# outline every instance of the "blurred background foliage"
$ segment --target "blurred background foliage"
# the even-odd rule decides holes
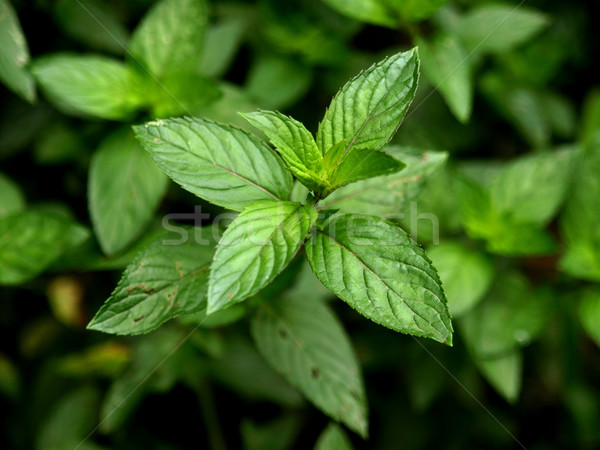
[[[2,449],[180,449],[193,447],[261,449],[348,448],[406,449],[511,448],[547,449],[600,447],[600,93],[594,64],[600,57],[598,33],[594,31],[600,5],[585,1],[365,0],[215,1],[198,9],[173,9],[149,0],[0,0],[0,79],[6,87],[0,88],[0,411]],[[325,201],[343,209],[383,215],[399,222],[428,249],[444,283],[457,332],[453,349],[403,336],[366,321],[339,301],[329,302],[346,327],[363,368],[370,409],[370,439],[366,441],[328,421],[266,363],[250,342],[246,303],[199,325],[191,314],[148,335],[126,338],[85,331],[86,323],[112,291],[128,262],[161,231],[161,217],[173,212],[186,214],[190,225],[196,205],[214,215],[221,212],[171,183],[130,137],[129,125],[151,118],[190,114],[247,127],[235,112],[275,108],[304,122],[313,132],[333,94],[346,80],[382,57],[419,45],[422,73],[418,95],[389,150],[410,163],[400,178],[374,182],[365,198],[358,189]],[[146,14],[162,14],[187,33],[188,49],[162,54],[162,60],[143,60],[145,46],[168,42],[170,30],[151,30],[155,43],[139,38]],[[303,267],[293,266],[261,295],[269,301],[296,294],[332,301]]]

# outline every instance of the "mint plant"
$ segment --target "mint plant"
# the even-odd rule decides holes
[[[397,130],[414,97],[419,75],[419,59],[415,48],[380,61],[348,82],[334,97],[314,137],[299,121],[278,112],[260,111],[241,115],[268,137],[275,150],[241,129],[200,118],[177,118],[158,120],[134,127],[136,137],[165,173],[184,188],[211,203],[240,212],[216,243],[209,226],[198,230],[200,237],[180,245],[163,246],[164,235],[147,247],[127,269],[117,289],[88,325],[89,329],[118,334],[138,334],[148,332],[175,316],[195,312],[210,317],[254,296],[257,310],[252,328],[257,346],[271,364],[320,409],[364,436],[367,431],[364,394],[351,347],[341,327],[324,305],[311,301],[308,294],[270,303],[260,300],[260,292],[275,280],[303,248],[314,274],[327,288],[367,318],[390,329],[452,345],[452,326],[442,286],[436,271],[422,248],[397,224],[377,216],[343,213],[319,205],[338,189],[350,183],[400,172],[406,165],[383,150]],[[294,178],[309,190],[304,202],[290,201]],[[343,366],[354,375],[345,383],[339,382]],[[300,361],[286,360],[296,353]]]

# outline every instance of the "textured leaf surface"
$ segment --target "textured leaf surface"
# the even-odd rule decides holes
[[[353,446],[341,427],[334,423],[330,423],[320,435],[315,446],[315,450],[352,450]]]
[[[463,314],[473,307],[480,301],[490,286],[493,279],[493,265],[484,254],[470,249],[456,242],[444,242],[439,245],[433,246],[427,253],[433,262],[439,273],[448,301],[448,307],[452,317],[457,317]]]
[[[164,233],[149,244],[126,269],[116,289],[88,325],[89,329],[116,334],[139,334],[151,331],[170,319],[184,313],[203,311],[206,307],[206,297],[208,282],[208,269],[213,256],[216,244],[211,228],[186,228],[185,235],[187,239],[182,243],[175,243],[169,234]]]
[[[205,29],[207,18],[207,9],[204,0],[162,0],[154,6],[144,18],[132,37],[129,49],[133,56],[138,60],[155,76],[161,78],[165,74],[174,72],[193,73],[197,71],[203,46]]]
[[[269,363],[321,410],[336,420],[342,421],[350,428],[365,437],[367,433],[367,415],[363,383],[358,364],[349,340],[338,320],[324,304],[313,297],[290,295],[269,303],[264,302],[251,323],[251,331],[257,347]]]
[[[131,130],[124,130],[116,133],[105,139],[93,157],[90,166],[89,184],[88,188],[90,213],[96,235],[104,252],[108,254],[117,253],[131,243],[145,227],[152,216],[167,186],[168,179],[135,139]]]
[[[323,153],[342,140],[346,141],[349,149],[367,148],[373,150],[381,149],[394,135],[414,97],[419,75],[419,61],[416,49],[397,54],[374,65],[351,80],[337,93],[318,128],[317,143]]]
[[[16,93],[29,102],[33,102],[36,96],[34,80],[30,73],[24,68],[29,62],[30,57],[28,47],[16,13],[8,0],[0,0],[0,80]]]
[[[385,148],[385,152],[408,165],[401,172],[357,182],[339,189],[318,204],[325,207],[339,208],[343,212],[363,213],[387,217],[399,214],[404,205],[417,197],[422,189],[425,182],[439,173],[447,159],[447,153],[430,151],[424,152],[416,151],[406,147],[390,146]]]
[[[88,56],[64,54],[54,54],[37,59],[32,66],[32,72],[44,92],[55,105],[70,113],[80,112],[106,119],[125,119],[136,107],[136,101],[131,94],[130,75],[125,65],[112,59],[100,56]]]
[[[313,270],[322,283],[339,297],[366,317],[391,329],[417,336],[427,337],[452,345],[452,327],[442,286],[436,271],[421,247],[411,239],[407,233],[392,223],[376,217],[349,214],[341,217],[330,225],[328,231],[318,231],[305,249]]]
[[[52,213],[30,211],[14,214],[0,219],[0,284],[20,284],[38,275],[65,251],[81,243],[89,236],[89,231],[77,224]]]
[[[456,37],[448,34],[443,34],[435,37],[430,41],[418,39],[419,50],[423,71],[425,75],[438,89],[454,115],[460,122],[465,123],[469,120],[473,104],[474,85],[473,84],[472,65],[468,57],[468,53]]]
[[[210,271],[208,302],[208,312],[214,312],[244,299],[256,293],[274,279],[287,265],[299,249],[307,234],[317,218],[317,211],[312,207],[293,202],[262,201],[254,204],[246,208],[227,229],[220,241]]]
[[[246,206],[261,200],[288,200],[292,185],[292,178],[282,162],[273,151],[257,139],[240,129],[197,118],[177,118],[166,120],[161,120],[134,127],[136,136],[167,175],[187,190],[208,201],[227,208],[240,211]]]
[[[322,155],[316,144],[312,135],[301,123],[290,117],[277,112],[267,111],[259,111],[242,115],[248,122],[263,132],[273,144],[295,177],[312,190],[318,190],[324,183],[321,176],[322,166]]]
[[[19,211],[23,210],[25,206],[25,200],[23,194],[17,185],[10,179],[1,173],[0,174],[0,218]]]

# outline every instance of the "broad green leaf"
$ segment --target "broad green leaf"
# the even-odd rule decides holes
[[[25,208],[25,199],[23,193],[15,183],[10,179],[0,172],[0,218],[21,211]]]
[[[17,213],[0,219],[0,284],[17,285],[35,277],[45,269],[65,251],[83,242],[89,236],[89,232],[78,224],[52,213],[28,211]]]
[[[107,51],[117,54],[123,54],[126,50],[129,38],[129,32],[121,20],[121,15],[117,5],[96,0],[87,0],[83,3],[78,0],[59,0],[53,7],[53,15],[63,32],[73,38],[77,42],[83,43],[96,50]]]
[[[195,73],[199,63],[204,41],[204,36],[207,19],[207,8],[204,0],[161,0],[149,11],[135,31],[130,42],[129,50],[133,58],[141,63],[152,74],[160,79],[166,74],[178,72],[183,73]]]
[[[501,52],[511,50],[530,39],[548,25],[549,21],[546,15],[541,13],[534,9],[519,5],[488,4],[475,7],[459,21],[454,30],[464,42],[469,52],[476,50],[482,52]]]
[[[244,209],[224,233],[219,243],[210,270],[208,300],[208,313],[214,312],[241,301],[258,292],[275,278],[287,265],[297,252],[317,218],[317,211],[311,206],[306,206],[293,202],[262,201],[253,204]]]
[[[249,96],[255,100],[261,107],[271,109],[282,109],[291,106],[303,96],[309,88],[312,80],[312,73],[309,67],[298,63],[291,58],[267,55],[258,55],[248,74],[245,85],[245,90]]]
[[[29,62],[30,56],[26,40],[22,30],[16,13],[12,6],[8,0],[0,0],[0,80],[8,87],[24,99],[31,103],[35,101],[36,97],[34,79],[25,67]]]
[[[547,299],[538,293],[533,292],[526,279],[519,273],[509,273],[496,281],[484,300],[460,320],[461,330],[466,343],[476,358],[495,358],[501,356],[529,343],[542,331],[548,317],[549,305],[543,300]]]
[[[350,342],[339,321],[323,303],[310,296],[290,294],[271,302],[263,302],[259,310],[251,323],[251,332],[258,349],[272,367],[297,388],[317,407],[336,420],[340,420],[361,436],[366,437],[368,424],[364,387],[359,367]]]
[[[159,82],[149,81],[153,95],[152,103],[154,117],[166,117],[184,115],[194,115],[202,112],[204,107],[218,100],[222,95],[221,91],[215,82],[202,75],[176,72],[166,75]],[[145,96],[149,95],[146,91]]]
[[[186,240],[182,243],[174,242],[168,234],[164,233],[148,245],[126,269],[116,289],[88,325],[88,329],[117,334],[141,334],[153,330],[172,318],[185,313],[203,311],[206,307],[206,295],[208,283],[208,269],[211,262],[216,244],[211,228],[186,228],[181,229]]]
[[[573,165],[575,153],[571,148],[563,150],[533,154],[514,160],[502,169],[491,185],[490,190],[491,201],[494,208],[499,214],[508,216],[517,223],[526,223],[541,226],[546,225],[554,216],[565,198],[572,179]]]
[[[133,127],[136,136],[166,174],[185,189],[212,203],[234,210],[240,210],[249,205],[261,200],[288,200],[292,185],[292,178],[279,157],[269,148],[257,139],[240,129],[197,118],[176,118],[165,120],[160,120]]]
[[[388,175],[396,173],[400,171],[407,165],[384,152],[369,150],[370,149],[353,149],[346,153],[341,162],[329,177],[330,186],[325,190],[323,195],[326,196],[331,192],[338,188],[354,182],[384,175]]]
[[[515,403],[521,390],[523,366],[523,357],[521,351],[515,350],[505,355],[492,359],[476,359],[475,362],[482,374],[496,391],[510,403]]]
[[[225,72],[232,62],[239,47],[242,42],[247,25],[247,18],[238,16],[232,14],[231,17],[227,17],[215,24],[210,26],[206,31],[203,48],[198,68],[198,72],[210,77],[220,77]]]
[[[579,317],[584,329],[589,336],[593,339],[596,344],[600,347],[600,290],[592,288],[585,291],[581,302],[578,309]]]
[[[427,254],[438,271],[448,302],[449,313],[454,317],[462,315],[477,304],[489,288],[493,278],[493,267],[491,262],[484,254],[471,249],[457,242],[444,242],[439,245],[433,246],[428,250]]]
[[[596,88],[591,91],[586,97],[582,117],[580,133],[580,139],[582,146],[586,149],[600,143],[600,89]]]
[[[263,132],[269,139],[279,153],[294,176],[311,190],[320,190],[324,183],[321,176],[322,168],[322,155],[316,144],[312,135],[301,123],[290,117],[277,112],[267,111],[258,111],[253,113],[241,114],[249,123]]]
[[[395,9],[404,21],[417,21],[422,20],[430,16],[438,10],[441,6],[450,0],[381,0],[382,2],[387,4]]]
[[[103,141],[91,160],[88,184],[88,193],[90,213],[95,233],[102,249],[107,254],[113,254],[122,250],[135,240],[151,219],[167,186],[168,179],[135,139],[130,130],[121,130],[109,136]]]
[[[130,73],[124,64],[115,60],[101,56],[64,54],[54,54],[41,57],[32,63],[32,72],[48,99],[64,111],[70,113],[84,113],[106,119],[118,120],[127,118],[137,106],[135,99],[132,95]]]
[[[341,427],[334,423],[330,423],[321,434],[318,439],[314,449],[317,450],[352,450],[353,446]]]
[[[360,313],[375,322],[397,331],[428,338],[452,345],[452,327],[444,293],[437,272],[421,247],[403,230],[395,224],[376,217],[347,214],[331,222],[327,231],[317,231],[305,249],[313,270],[323,284]]]
[[[417,39],[423,72],[440,92],[453,114],[460,122],[465,123],[469,121],[473,105],[473,95],[474,91],[473,78],[473,67],[468,54],[457,37],[449,34],[440,34],[429,41]]]
[[[435,152],[431,151],[421,152],[405,147],[389,146],[385,148],[385,152],[408,165],[401,171],[392,175],[382,176],[357,182],[339,189],[320,202],[319,206],[338,208],[344,212],[354,212],[386,217],[399,215],[405,205],[416,198],[424,187],[425,182],[438,174],[446,162],[448,154],[444,152]]]
[[[396,27],[399,22],[399,17],[395,16],[393,10],[387,5],[385,0],[322,0],[328,5],[342,14],[354,19],[370,23],[377,25],[381,25],[389,27]]]
[[[240,431],[242,436],[243,446],[243,450],[285,450],[290,449],[294,445],[299,433],[301,424],[299,416],[291,413],[279,416],[268,422],[260,421],[256,421],[249,419],[244,419],[241,424]]]
[[[350,149],[364,149],[377,150],[382,148],[394,135],[414,97],[419,75],[419,61],[416,49],[394,55],[372,66],[352,79],[336,94],[319,126],[316,141],[322,153],[344,139],[348,144],[347,154]]]

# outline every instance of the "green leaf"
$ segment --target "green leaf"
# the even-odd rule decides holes
[[[250,419],[244,419],[241,424],[241,432],[244,450],[287,450],[293,446],[300,430],[300,417],[291,413],[287,413],[268,422],[260,421],[256,422]]]
[[[586,97],[583,110],[580,133],[580,140],[583,147],[587,149],[600,143],[600,89],[596,88],[591,91]]]
[[[352,149],[364,149],[377,150],[382,148],[394,135],[414,97],[419,75],[419,61],[416,49],[394,55],[374,65],[351,80],[336,94],[319,126],[317,134],[317,143],[322,153],[343,139],[349,144],[346,153]]]
[[[581,302],[578,309],[579,317],[581,323],[585,331],[600,348],[600,291],[596,288],[590,288],[584,292]]]
[[[168,179],[135,139],[130,130],[121,130],[109,136],[103,141],[91,160],[88,189],[90,213],[95,233],[103,250],[107,254],[117,253],[132,243],[149,222],[163,195],[167,186]]]
[[[417,21],[422,20],[430,16],[438,10],[443,5],[450,0],[381,0],[395,9],[404,21]]]
[[[206,295],[208,283],[208,268],[212,259],[216,244],[211,228],[187,228],[181,228],[183,242],[179,243],[171,238],[168,233],[163,233],[143,250],[126,269],[116,289],[88,325],[88,329],[116,334],[142,334],[157,328],[165,322],[181,314],[202,311],[206,309]]]
[[[29,62],[30,56],[25,37],[22,30],[16,13],[8,0],[0,0],[0,80],[9,88],[28,102],[33,103],[36,98],[34,79],[25,67]]]
[[[375,322],[397,331],[418,336],[431,338],[440,342],[452,344],[452,327],[444,293],[437,272],[421,247],[404,231],[394,224],[376,217],[347,214],[331,222],[327,231],[318,231],[306,247],[306,252],[313,270],[323,284],[360,313]]]
[[[382,25],[392,28],[398,26],[399,18],[394,15],[384,0],[322,0],[328,5],[342,14],[354,19],[378,25]]]
[[[473,67],[468,54],[457,37],[449,34],[439,34],[429,41],[421,39],[417,40],[424,75],[435,85],[440,92],[455,117],[462,123],[467,123],[470,118],[473,105],[473,95],[474,91],[473,78]]]
[[[317,211],[311,206],[306,206],[293,202],[260,201],[245,208],[224,233],[220,241],[210,269],[208,300],[208,314],[227,307],[257,293],[270,282],[284,269],[297,252],[317,218]]]
[[[88,238],[89,232],[78,224],[52,213],[30,211],[14,214],[0,219],[0,284],[13,285],[20,284],[37,276],[66,250],[78,245]]]
[[[161,79],[164,75],[177,72],[182,73],[196,73],[199,64],[204,42],[204,36],[207,19],[207,8],[204,0],[160,0],[144,18],[133,34],[129,48],[133,58],[138,61],[155,76]]]
[[[419,195],[424,186],[425,182],[438,174],[446,162],[448,154],[444,152],[418,151],[406,147],[392,146],[386,146],[385,152],[397,159],[405,162],[407,166],[399,173],[365,180],[340,188],[319,203],[320,206],[338,208],[344,212],[354,212],[386,217],[401,215],[402,208]]]
[[[340,420],[350,428],[365,438],[368,432],[367,411],[364,388],[359,366],[346,333],[337,319],[323,303],[310,296],[292,294],[271,302],[263,302],[251,324],[251,332],[258,349],[272,367],[297,388],[317,407],[336,420]]]
[[[529,40],[549,24],[547,16],[533,9],[519,5],[515,6],[496,4],[488,4],[475,7],[456,24],[454,30],[464,42],[469,52],[476,50],[482,52],[502,52],[510,50]]]
[[[288,200],[292,185],[292,178],[282,162],[273,151],[257,139],[240,129],[197,118],[175,118],[177,119],[160,120],[133,127],[137,138],[167,175],[185,189],[212,203],[234,210],[240,211],[246,206],[261,200]]]
[[[510,403],[515,403],[521,390],[523,366],[523,357],[521,351],[515,350],[505,355],[492,359],[476,359],[475,362],[482,374],[496,391]]]
[[[312,135],[301,123],[290,117],[277,112],[267,111],[259,111],[240,115],[252,125],[262,131],[267,136],[281,156],[294,176],[311,190],[320,190],[325,183],[321,178],[322,166],[322,155],[316,144]]]
[[[45,94],[59,108],[71,114],[84,113],[106,119],[118,120],[127,118],[138,105],[131,93],[131,79],[127,67],[122,63],[112,59],[101,56],[60,54],[54,54],[41,57],[32,64],[32,72]]]
[[[203,47],[203,50],[198,68],[198,72],[210,77],[219,77],[223,75],[232,62],[242,42],[247,26],[247,18],[238,16],[232,14],[231,17],[227,17],[216,24],[212,25],[207,29]]]
[[[15,183],[10,179],[0,172],[0,218],[10,215],[10,214],[22,211],[25,207],[25,199],[23,193]]]
[[[493,267],[486,255],[468,248],[457,242],[444,242],[439,245],[433,246],[428,250],[427,254],[437,269],[447,297],[450,314],[454,317],[462,315],[475,306],[482,298],[490,286],[493,279]]]
[[[565,198],[570,185],[575,153],[571,148],[563,150],[533,154],[514,160],[505,167],[501,171],[491,184],[490,191],[491,201],[494,208],[499,214],[506,215],[516,222],[544,226],[553,218]]]
[[[519,273],[510,273],[497,279],[485,299],[459,321],[462,333],[468,347],[476,358],[495,358],[501,356],[529,343],[542,331],[547,321],[549,308],[541,295],[533,292],[526,279]]]
[[[330,423],[320,435],[315,446],[315,450],[352,450],[353,446],[341,427],[334,423]]]

